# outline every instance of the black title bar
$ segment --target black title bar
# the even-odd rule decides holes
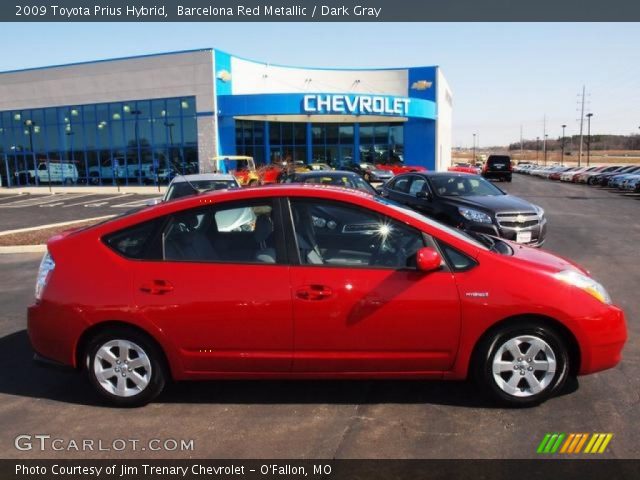
[[[592,21],[627,22],[640,21],[640,3],[636,0],[410,0],[240,0],[93,0],[1,0],[0,5],[0,21],[5,22],[196,22],[360,22],[499,21],[551,21]]]
[[[636,480],[640,465],[640,460],[554,459],[542,458],[535,460],[288,460],[284,459],[256,460],[94,460],[0,460],[0,479],[5,480],[15,479],[30,480],[169,480],[173,479],[196,480],[216,479],[259,480],[275,479],[282,480],[296,479],[315,480],[443,480],[466,479],[489,480],[547,480],[551,479],[574,480],[585,480],[611,478],[618,480]]]

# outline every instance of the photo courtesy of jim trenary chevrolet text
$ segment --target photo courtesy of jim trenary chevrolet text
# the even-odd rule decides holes
[[[640,303],[640,3],[629,0],[504,1],[492,0],[17,0],[0,3],[0,416],[0,480],[311,479],[319,480],[580,479],[635,479],[640,468]]]

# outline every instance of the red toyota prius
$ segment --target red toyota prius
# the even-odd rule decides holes
[[[85,229],[68,232],[50,240],[37,277],[35,303],[28,309],[28,332],[38,359],[84,370],[97,391],[118,406],[139,406],[154,399],[168,380],[302,378],[476,379],[485,390],[503,404],[522,406],[537,404],[554,394],[570,375],[589,374],[616,366],[627,335],[623,311],[612,304],[606,290],[579,266],[546,252],[483,235],[469,236],[384,199],[336,187],[282,185],[208,193],[158,205]]]

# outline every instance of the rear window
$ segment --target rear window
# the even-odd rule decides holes
[[[494,165],[498,164],[503,165],[509,165],[511,160],[509,156],[491,156],[486,162],[490,165]]]

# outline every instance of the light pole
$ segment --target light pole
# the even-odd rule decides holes
[[[536,164],[538,163],[539,151],[539,142],[540,138],[538,137],[536,137]]]
[[[475,164],[476,160],[476,133],[473,133],[473,151],[471,164]]]
[[[591,118],[593,115],[593,113],[589,113],[586,115],[588,122],[588,128],[587,139],[588,137],[587,144],[587,168],[590,164],[590,143],[591,145],[590,126]]]
[[[24,124],[27,129],[25,132],[29,136],[29,140],[30,152],[31,152],[34,171],[34,178],[36,187],[39,183],[38,172],[36,161],[36,155],[34,151],[33,142],[33,136],[34,132],[40,130],[36,123],[30,119],[24,120]]]
[[[565,141],[565,132],[566,124],[563,124],[562,127],[562,132],[561,151],[561,166],[564,166],[564,161]]]
[[[544,137],[543,147],[544,149],[544,164],[546,167],[547,163],[547,152],[546,143],[548,136],[548,134],[545,134]]]

